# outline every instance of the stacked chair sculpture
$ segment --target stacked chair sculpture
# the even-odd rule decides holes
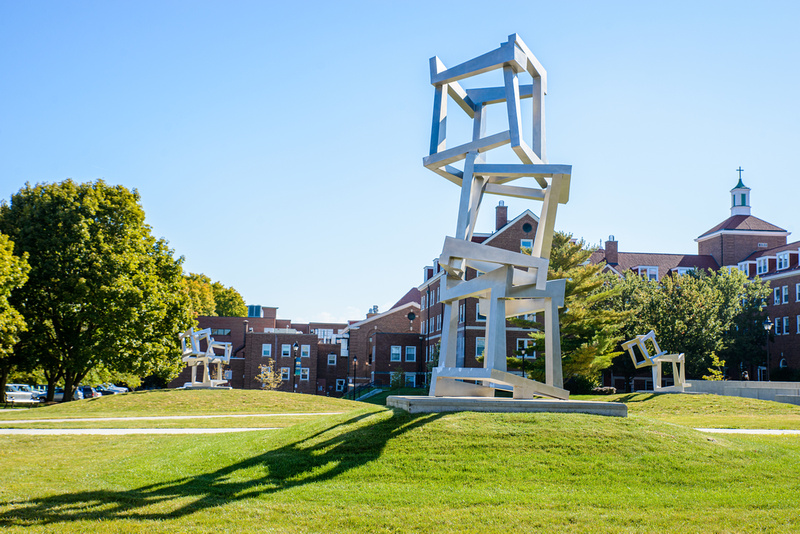
[[[436,56],[430,60],[431,80],[435,93],[430,153],[423,161],[424,166],[460,186],[461,192],[455,236],[446,238],[439,263],[446,273],[441,295],[444,306],[442,339],[438,366],[432,371],[431,396],[470,396],[493,397],[496,389],[512,390],[514,398],[548,397],[568,400],[569,393],[563,387],[558,309],[564,305],[565,280],[546,280],[557,208],[568,201],[572,166],[547,164],[545,146],[544,96],[546,92],[546,72],[522,40],[515,33],[497,49],[448,69]],[[472,242],[479,208],[485,193],[541,202],[541,211],[531,255]],[[545,348],[545,384],[506,371],[506,318],[544,312]],[[458,301],[469,297],[478,297],[482,314],[486,315],[485,348],[483,368],[457,367],[456,345],[458,321]],[[446,148],[447,103],[450,99],[473,120],[471,141],[452,148]],[[509,128],[488,136],[486,114],[491,104],[500,104],[507,114]],[[459,81],[493,71],[502,71],[502,86],[463,89]],[[530,147],[523,138],[521,99],[532,99],[532,141]],[[512,163],[486,163],[486,153],[507,145],[512,149],[504,151],[516,160]],[[470,280],[465,279],[468,266],[486,274]],[[521,77],[527,77],[532,83],[520,84]]]
[[[228,381],[222,379],[223,364],[230,363],[232,347],[231,342],[218,342],[213,339],[210,328],[197,331],[190,327],[186,332],[179,334],[182,347],[182,360],[191,368],[192,376],[191,383],[186,384],[185,387],[194,387],[205,388],[218,387]],[[203,382],[197,382],[197,369],[198,365],[203,365]],[[210,364],[217,364],[217,379],[211,379]],[[215,349],[223,349],[223,355],[217,355]],[[200,349],[205,341],[205,350]]]
[[[628,351],[636,369],[651,367],[654,387],[654,391],[669,392],[681,392],[690,385],[685,384],[685,353],[675,354],[669,354],[661,350],[655,338],[655,332],[652,330],[644,335],[638,335],[633,339],[622,344],[623,349]],[[662,387],[662,365],[665,361],[672,364],[674,386]]]

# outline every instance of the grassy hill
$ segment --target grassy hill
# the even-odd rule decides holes
[[[723,397],[671,395],[620,398],[628,401],[631,416],[625,419],[583,415],[462,413],[413,416],[370,405],[291,394],[296,402],[312,402],[301,411],[345,411],[337,415],[322,416],[275,431],[200,436],[52,437],[0,436],[0,526],[10,532],[529,532],[745,532],[749,531],[796,532],[800,527],[795,508],[800,489],[800,439],[796,436],[737,436],[704,434],[667,419],[709,413],[732,418],[759,409],[768,417],[798,416],[798,407]],[[161,404],[167,396],[160,392],[130,396],[140,406],[126,405],[131,413],[151,412],[150,402]],[[285,404],[278,394],[261,392],[264,406]]]

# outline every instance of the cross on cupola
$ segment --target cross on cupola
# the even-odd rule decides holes
[[[743,184],[741,176],[743,171],[740,165],[736,170],[739,174],[739,180],[736,186],[731,191],[731,216],[742,215],[748,216],[751,215],[750,198],[750,189]]]

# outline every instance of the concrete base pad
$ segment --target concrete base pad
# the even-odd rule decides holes
[[[623,417],[627,417],[627,406],[623,403],[592,401],[527,399],[472,397],[393,396],[388,396],[386,403],[387,407],[402,409],[410,413],[429,413],[467,411],[494,412],[536,412],[559,413],[581,413],[597,415]]]
[[[229,390],[233,388],[230,386],[216,386],[194,385],[188,384],[178,389],[207,390]]]

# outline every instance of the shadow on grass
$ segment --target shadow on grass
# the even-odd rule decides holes
[[[274,493],[296,487],[332,479],[348,471],[376,460],[390,440],[441,417],[441,414],[411,415],[395,410],[390,418],[366,424],[361,421],[376,414],[363,414],[326,428],[317,433],[257,456],[199,475],[122,491],[98,490],[55,495],[21,502],[0,502],[0,507],[11,508],[0,515],[0,526],[43,524],[87,520],[111,520],[120,519],[161,520],[174,519],[228,503]],[[163,508],[171,501],[184,501],[190,499],[189,503],[177,504],[168,511],[153,511],[151,507]],[[254,468],[259,474],[238,473]],[[360,424],[358,427],[347,430],[348,426]]]
[[[629,403],[640,402],[644,402],[652,400],[658,397],[659,395],[652,393],[647,394],[643,393],[629,393],[631,394],[626,394],[616,399],[615,398],[615,402]]]

